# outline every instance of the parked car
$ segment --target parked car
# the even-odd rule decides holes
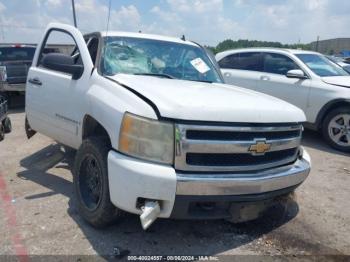
[[[343,69],[349,73],[350,73],[350,65],[347,65],[343,66]]]
[[[315,52],[298,50],[293,50],[270,48],[256,48],[254,49],[243,49],[226,51],[215,55],[221,69],[226,83],[243,87],[257,91],[277,97],[293,104],[300,108],[305,112],[307,120],[305,127],[320,131],[328,143],[335,148],[342,151],[350,152],[350,74],[327,59],[325,56]]]
[[[346,71],[349,73],[350,73],[350,59],[346,59],[341,57],[331,56],[326,56],[328,59],[340,66]]]
[[[10,133],[12,130],[11,122],[8,116],[7,115],[8,106],[7,105],[7,100],[3,97],[0,94],[0,141],[4,140],[5,136],[5,133]]]
[[[32,62],[36,46],[16,44],[18,45],[0,45],[0,94],[6,98],[11,94],[20,92],[22,94],[25,90],[25,86],[28,70]]]
[[[302,110],[281,100],[241,88],[225,85],[219,70],[203,48],[196,43],[175,38],[137,33],[113,32],[100,32],[83,35],[74,27],[61,24],[50,24],[35,54],[32,66],[29,71],[26,94],[26,125],[29,136],[36,131],[48,136],[61,143],[77,150],[73,172],[73,179],[78,208],[81,216],[91,224],[98,227],[107,225],[125,211],[140,215],[142,226],[146,229],[158,217],[166,218],[213,219],[225,218],[235,222],[255,219],[269,206],[275,203],[276,197],[290,193],[306,179],[310,170],[310,157],[300,145],[302,126],[305,116]],[[40,52],[54,33],[71,39],[77,45],[73,54],[51,53],[45,55]]]

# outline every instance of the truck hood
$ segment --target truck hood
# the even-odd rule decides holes
[[[322,79],[325,83],[333,85],[346,87],[349,88],[350,86],[350,76],[333,76],[331,77],[322,77]]]
[[[118,74],[110,78],[134,90],[153,102],[157,107],[162,117],[185,120],[228,122],[263,123],[271,123],[302,122],[306,121],[304,113],[298,108],[288,103],[273,97],[246,89],[224,84],[189,81],[148,76],[138,76],[134,75]]]

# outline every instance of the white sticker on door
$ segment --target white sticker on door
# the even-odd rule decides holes
[[[194,68],[198,71],[203,74],[210,70],[210,69],[206,63],[200,58],[196,58],[196,59],[190,61],[190,62]]]

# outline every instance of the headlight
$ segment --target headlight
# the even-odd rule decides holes
[[[6,66],[0,66],[0,81],[6,82],[5,81],[7,80],[7,75]]]
[[[147,160],[168,164],[172,164],[174,156],[174,125],[170,123],[149,119],[134,115],[129,113],[125,113],[121,127],[119,139],[119,151],[128,155]]]

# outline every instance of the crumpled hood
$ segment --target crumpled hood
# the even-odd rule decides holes
[[[348,87],[349,89],[350,85],[350,76],[333,76],[331,77],[322,77],[322,79],[325,83],[339,86]]]
[[[304,113],[298,108],[288,103],[276,98],[246,89],[229,85],[170,79],[148,76],[141,76],[133,75],[120,74],[110,77],[120,83],[125,85],[141,94],[153,102],[157,107],[162,117],[186,120],[229,122],[264,123],[269,123],[302,122],[306,121]]]

